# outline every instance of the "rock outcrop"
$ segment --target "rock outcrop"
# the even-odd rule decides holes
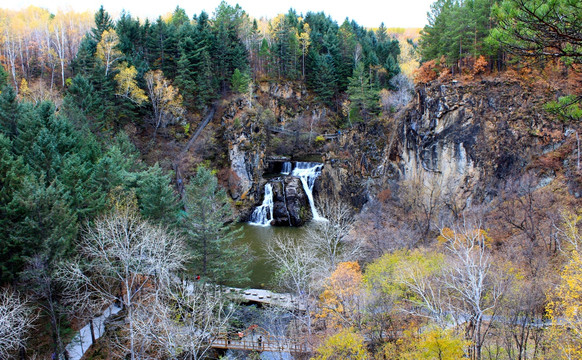
[[[312,218],[307,197],[299,178],[290,176],[286,176],[273,182],[273,199],[274,203],[273,218],[271,225],[276,226],[302,226]]]
[[[543,156],[548,146],[554,150],[566,140],[563,125],[553,119],[543,107],[552,97],[514,81],[481,81],[463,85],[455,82],[418,87],[415,99],[404,112],[398,136],[400,165],[404,180],[423,179],[438,179],[440,187],[469,201],[488,201],[497,195],[500,187],[508,180],[519,176],[525,171],[535,171],[540,178],[550,169],[535,166],[536,160]]]

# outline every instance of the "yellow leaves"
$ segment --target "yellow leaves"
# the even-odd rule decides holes
[[[346,359],[357,360],[364,360],[371,359],[364,343],[364,338],[359,334],[355,333],[350,329],[346,329],[334,335],[327,338],[323,344],[318,348],[316,356],[311,359],[314,360],[342,360]]]
[[[134,66],[127,67],[127,63],[123,62],[117,67],[118,72],[114,78],[117,84],[116,95],[124,97],[130,100],[139,105],[147,101],[148,99],[143,89],[139,88],[136,81],[137,71]]]
[[[116,33],[114,29],[102,31],[101,40],[98,44],[96,51],[96,56],[103,61],[105,68],[105,75],[108,75],[110,69],[113,63],[118,60],[123,56],[122,52],[117,48],[119,41],[118,35]]]
[[[578,359],[582,353],[582,259],[578,251],[572,250],[570,261],[564,268],[561,275],[561,282],[555,290],[550,295],[550,300],[548,304],[548,313],[553,325],[552,334],[556,341],[553,342],[559,350],[555,357],[566,359],[572,358],[572,354],[578,354]]]
[[[299,36],[299,41],[302,47],[304,56],[306,53],[307,55],[307,50],[311,43],[310,36],[311,30],[309,24],[305,23],[303,26],[303,31]]]
[[[443,228],[440,234],[437,238],[437,241],[441,244],[452,244],[453,246],[458,243],[462,243],[470,245],[491,246],[492,240],[484,229],[479,228],[475,229],[461,229],[464,231],[459,231],[457,232],[452,229],[448,228]]]
[[[20,85],[19,92],[19,96],[23,99],[29,99],[31,94],[31,92],[27,82],[26,79],[22,78]]]
[[[338,264],[336,269],[327,280],[324,290],[320,297],[322,309],[318,317],[329,319],[332,326],[350,326],[359,325],[360,313],[362,305],[362,275],[360,267],[357,262],[343,262]]]
[[[167,125],[183,118],[185,111],[182,105],[183,100],[177,88],[173,87],[167,79],[163,75],[162,70],[148,71],[144,77],[146,81],[148,94],[150,100],[154,109],[154,119],[156,129]]]
[[[463,339],[462,335],[457,333],[450,329],[430,328],[421,333],[417,333],[413,331],[406,331],[403,337],[395,343],[387,343],[376,356],[377,359],[406,360],[418,360],[422,359],[431,360],[458,360],[465,359],[465,349],[470,345],[469,341]]]

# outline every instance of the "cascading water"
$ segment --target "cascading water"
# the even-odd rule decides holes
[[[291,162],[284,162],[283,165],[281,173],[283,175],[288,175],[290,174],[292,169],[292,165]]]
[[[315,180],[321,173],[322,167],[323,169],[323,164],[319,163],[301,162],[297,162],[296,165],[291,174],[293,176],[300,178],[305,192],[308,198],[311,210],[313,216],[313,220],[318,221],[322,221],[327,220],[319,215],[314,203],[312,190],[313,191]]]
[[[268,183],[265,186],[265,191],[263,203],[259,206],[255,208],[250,218],[250,224],[260,226],[269,226],[273,218],[273,206],[274,208],[272,185]]]

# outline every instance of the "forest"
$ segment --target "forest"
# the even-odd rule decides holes
[[[399,29],[383,23],[372,29],[346,18],[341,24],[322,12],[301,14],[292,9],[269,19],[252,17],[239,6],[222,1],[213,13],[188,14],[180,7],[154,20],[134,18],[128,10],[113,18],[103,6],[93,13],[48,10],[32,6],[22,10],[0,9],[0,359],[517,359],[582,359],[582,237],[580,139],[582,112],[582,3],[577,0],[437,0],[431,5],[424,29]],[[260,252],[246,239],[259,227],[270,235],[258,239]],[[269,281],[253,280],[266,268]]]

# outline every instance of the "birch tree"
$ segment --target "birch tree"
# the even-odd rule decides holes
[[[148,99],[143,89],[138,86],[136,78],[137,74],[137,70],[134,65],[128,66],[126,62],[122,62],[117,68],[118,72],[114,78],[117,84],[116,95],[127,99],[138,105],[140,105],[147,101]]]
[[[491,321],[486,325],[484,323],[486,314],[493,314],[503,293],[504,285],[502,278],[496,277],[490,247],[491,240],[480,226],[469,226],[464,222],[454,229],[446,228],[442,229],[438,240],[445,245],[450,261],[450,265],[446,272],[444,280],[445,286],[450,289],[452,297],[457,302],[451,301],[453,310],[460,322],[466,322],[468,335],[472,341],[471,347],[473,359],[480,360],[482,356],[481,352],[485,337],[489,330]]]
[[[5,359],[12,358],[15,352],[24,347],[27,339],[28,332],[33,328],[33,324],[36,318],[35,314],[27,299],[21,297],[18,293],[8,289],[0,290],[0,358]]]
[[[123,56],[123,54],[117,47],[119,44],[119,38],[114,29],[102,31],[101,39],[97,45],[96,54],[97,57],[102,60],[105,67],[105,76],[107,76],[114,63],[120,60]]]
[[[186,110],[182,107],[182,97],[179,93],[178,89],[171,85],[169,80],[165,78],[161,70],[156,70],[147,72],[144,77],[146,81],[148,95],[154,111],[153,118],[154,131],[153,138],[154,142],[158,130],[183,118]]]
[[[123,354],[130,354],[132,360],[136,358],[137,351],[136,344],[135,312],[141,299],[152,289],[167,286],[172,274],[183,269],[183,265],[187,259],[182,239],[169,233],[163,228],[149,224],[140,217],[134,201],[118,203],[112,213],[95,220],[94,225],[86,229],[79,246],[81,258],[64,266],[60,272],[63,279],[77,286],[85,286],[89,295],[110,302],[119,301],[127,312],[126,320],[127,326],[120,332],[121,336],[115,344]]]

